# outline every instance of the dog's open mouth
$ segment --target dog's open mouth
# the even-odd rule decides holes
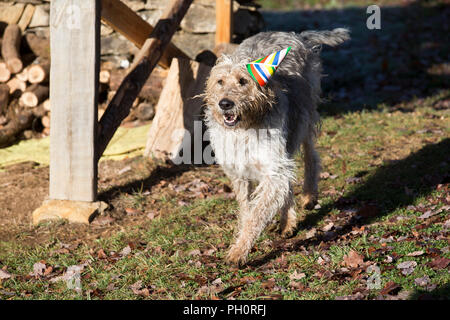
[[[231,127],[235,126],[239,121],[239,116],[238,116],[231,112],[226,112],[223,116],[225,125]]]

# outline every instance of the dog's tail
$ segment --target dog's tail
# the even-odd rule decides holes
[[[331,46],[336,46],[350,39],[350,33],[348,29],[344,28],[337,28],[330,31],[305,31],[300,33],[299,36],[301,38],[302,42],[307,44],[312,47],[319,46],[317,45],[325,44]]]

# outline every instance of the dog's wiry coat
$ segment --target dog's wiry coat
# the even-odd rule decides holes
[[[309,31],[298,34],[278,32],[264,32],[247,39],[239,46],[233,54],[221,56],[211,72],[204,95],[207,107],[205,113],[212,146],[217,160],[232,182],[240,208],[238,231],[235,242],[231,247],[227,259],[233,263],[244,263],[251,248],[265,227],[273,218],[278,211],[281,215],[280,223],[282,235],[290,235],[296,226],[296,216],[292,186],[295,179],[295,166],[293,157],[302,144],[305,168],[303,206],[311,209],[317,200],[320,159],[315,149],[315,138],[319,120],[317,109],[321,91],[320,87],[321,69],[320,54],[321,44],[336,45],[348,39],[348,32],[345,28],[321,32]],[[246,70],[246,64],[289,46],[293,47],[266,85],[262,87],[257,84]]]

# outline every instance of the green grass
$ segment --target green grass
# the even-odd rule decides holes
[[[429,253],[414,258],[406,255],[412,252],[432,248],[441,250],[440,257],[450,258],[447,240],[435,235],[446,235],[442,224],[448,217],[448,211],[443,211],[433,217],[436,222],[422,228],[416,228],[425,222],[417,217],[423,213],[408,209],[407,205],[442,206],[438,200],[448,196],[448,190],[437,189],[435,185],[427,186],[416,176],[412,179],[404,175],[422,171],[431,174],[442,174],[450,169],[443,159],[443,149],[421,156],[426,157],[426,166],[421,168],[423,157],[413,157],[426,147],[443,145],[450,135],[450,128],[444,124],[448,116],[448,110],[435,110],[430,107],[439,96],[435,96],[416,105],[414,111],[405,113],[381,107],[376,110],[348,113],[336,118],[331,116],[323,119],[322,134],[318,140],[324,171],[338,175],[334,178],[320,181],[321,208],[305,213],[298,234],[290,240],[283,240],[273,231],[266,231],[256,245],[257,249],[249,257],[250,264],[240,270],[223,263],[226,249],[232,239],[237,205],[235,201],[217,197],[196,200],[185,206],[177,206],[176,198],[165,195],[158,200],[158,205],[164,207],[166,212],[143,224],[128,227],[107,237],[101,237],[89,244],[83,244],[67,253],[54,253],[63,245],[57,238],[31,246],[16,242],[0,242],[0,267],[7,266],[7,271],[15,276],[0,282],[0,297],[18,299],[180,299],[208,298],[265,299],[271,298],[294,299],[329,299],[352,294],[357,290],[363,290],[369,274],[359,267],[357,275],[338,275],[344,257],[353,249],[381,268],[381,286],[393,281],[411,296],[423,294],[424,289],[416,285],[414,279],[428,275],[440,297],[448,297],[449,274],[447,269],[434,270],[427,264],[434,259]],[[318,241],[316,236],[309,242],[303,238],[311,226],[319,229],[331,221],[337,226],[346,227],[339,216],[346,209],[336,206],[338,199],[347,197],[358,198],[348,208],[357,208],[367,201],[373,201],[380,209],[380,215],[350,228],[336,239]],[[81,275],[82,293],[67,288],[65,282],[49,282],[50,278],[63,274],[68,266],[88,263]],[[134,208],[143,209],[147,199],[142,188],[122,196]],[[48,277],[27,276],[39,260],[52,267],[55,272]],[[399,262],[414,260],[418,264],[412,274],[405,276],[395,267]],[[200,287],[209,286],[219,277],[224,285],[219,292],[201,292]],[[304,287],[297,289],[291,286],[289,277],[295,271],[305,273],[305,277],[297,281]],[[135,294],[130,286],[140,280],[148,294]],[[131,253],[124,257],[114,258],[114,254],[122,251],[130,243],[134,244]],[[349,184],[345,180],[362,172],[366,172],[359,183]],[[404,188],[394,184],[407,182],[415,196],[405,196]],[[383,252],[382,237],[392,234],[395,240],[384,244],[390,248]],[[368,299],[377,297],[381,290],[370,290],[364,294]],[[416,133],[430,127],[441,130],[441,134],[431,133]],[[213,248],[211,254],[189,255],[196,249],[204,251]],[[350,231],[365,225],[365,230],[352,236]],[[384,262],[390,254],[396,255],[396,261],[389,263]],[[102,248],[108,259],[99,258],[98,252]],[[392,160],[403,164],[398,168],[391,165]],[[302,176],[301,160],[299,156],[299,180]],[[403,241],[394,241],[403,236],[408,238]],[[221,176],[218,180],[222,183],[227,181]],[[394,171],[383,172],[387,168],[394,168]],[[334,273],[328,277],[325,272]]]
[[[304,212],[299,209],[299,230],[291,239],[282,239],[271,226],[262,234],[249,258],[249,264],[240,269],[227,265],[223,260],[233,236],[238,208],[236,201],[217,193],[204,199],[177,194],[166,185],[158,187],[159,177],[176,186],[200,177],[213,186],[231,184],[219,169],[190,168],[184,177],[152,174],[157,169],[164,173],[167,165],[159,161],[147,161],[139,157],[131,162],[136,181],[128,188],[121,188],[107,195],[117,208],[112,209],[113,214],[130,207],[146,215],[150,210],[158,213],[154,219],[138,219],[135,223],[116,221],[117,226],[100,231],[91,226],[78,235],[80,242],[55,235],[46,237],[34,243],[25,240],[36,234],[48,234],[69,227],[65,222],[42,223],[39,227],[22,230],[12,241],[0,241],[0,268],[14,276],[0,281],[0,299],[321,299],[329,299],[361,293],[363,299],[388,298],[416,299],[428,295],[441,299],[450,297],[450,275],[447,268],[432,267],[437,258],[450,259],[448,233],[443,224],[450,218],[448,208],[427,219],[418,218],[430,210],[435,212],[449,204],[450,138],[448,99],[447,72],[438,77],[428,72],[428,67],[441,66],[447,55],[447,47],[439,42],[440,23],[430,23],[429,18],[440,17],[441,8],[433,2],[427,2],[423,8],[411,6],[405,11],[386,11],[395,15],[383,14],[383,34],[368,37],[364,22],[366,1],[290,0],[281,1],[261,0],[264,9],[294,9],[318,6],[322,8],[357,5],[361,8],[336,15],[338,24],[349,21],[352,31],[352,43],[343,51],[323,50],[324,66],[331,71],[324,81],[324,92],[336,94],[342,86],[353,96],[338,100],[331,97],[321,106],[322,128],[317,144],[321,156],[323,169],[330,177],[320,180],[320,208]],[[64,281],[54,282],[49,280],[64,274],[69,266],[87,264],[81,274],[81,293],[69,288]],[[382,82],[376,90],[364,88],[365,78],[385,75],[383,82],[400,87],[399,94],[412,90],[414,94],[404,98],[393,98]],[[380,270],[381,288],[368,290],[369,266],[377,266]],[[362,266],[344,268],[343,261],[352,250],[365,258]],[[300,196],[303,173],[301,156],[296,158],[298,183],[293,187],[298,201]],[[52,268],[47,276],[30,276],[34,265],[41,261]],[[396,265],[406,261],[415,261],[417,265],[411,274],[403,275]],[[392,281],[400,287],[398,292],[382,295],[382,289]],[[431,279],[428,287],[420,287],[414,280],[426,276]],[[305,19],[301,22],[314,29],[315,15]],[[361,64],[348,64],[349,49]],[[320,230],[333,222],[332,234]],[[304,277],[295,281],[289,278],[294,274],[304,273]],[[129,245],[132,251],[126,256],[119,255]],[[430,46],[434,49],[421,56],[422,48]],[[220,278],[222,287],[214,289],[213,282]],[[419,250],[425,251],[421,256],[407,256]],[[140,288],[130,288],[139,280],[142,284]],[[373,210],[363,217],[365,206]],[[402,39],[415,31],[418,36]],[[395,54],[384,55],[392,48]],[[91,233],[89,239],[84,239],[85,233]],[[317,233],[307,237],[314,228]]]

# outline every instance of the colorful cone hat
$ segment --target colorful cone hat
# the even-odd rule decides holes
[[[266,85],[270,78],[274,73],[289,51],[290,51],[291,47],[287,48],[271,54],[263,58],[258,59],[248,64],[247,65],[247,69],[250,74],[257,83],[261,86]]]

